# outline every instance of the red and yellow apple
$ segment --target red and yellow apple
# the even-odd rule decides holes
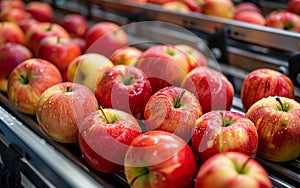
[[[235,20],[244,22],[254,24],[263,26],[266,25],[266,20],[264,16],[260,13],[249,10],[244,10],[246,11],[240,11],[242,12],[235,13],[233,19]]]
[[[185,44],[179,44],[175,45],[175,47],[181,50],[188,55],[191,64],[190,65],[190,71],[196,67],[201,66],[207,66],[207,62],[206,58],[202,52],[201,52],[197,49],[189,45]]]
[[[63,17],[61,21],[60,26],[61,24],[70,35],[71,37],[75,37],[84,38],[84,37],[86,33],[89,28],[89,25],[87,20],[83,15],[73,13],[75,14],[68,14]]]
[[[232,1],[233,0],[205,0],[203,6],[203,13],[207,15],[219,17],[225,18],[232,19],[234,15],[234,5]]]
[[[0,22],[0,45],[1,45],[7,42],[13,42],[21,44],[25,44],[25,35],[24,33],[18,24],[14,22]]]
[[[283,10],[276,10],[266,15],[266,26],[279,29],[296,32],[300,32],[300,16],[294,13],[285,11]]]
[[[31,1],[26,4],[26,11],[35,19],[40,22],[54,22],[54,13],[53,9],[50,4],[47,3],[42,1]]]
[[[113,62],[114,65],[127,65],[134,66],[134,65],[139,57],[141,56],[142,52],[141,50],[135,47],[128,46],[121,49],[116,50],[109,59]]]

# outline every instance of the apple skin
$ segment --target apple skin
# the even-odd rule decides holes
[[[188,55],[189,58],[191,63],[190,62],[190,67],[189,71],[190,71],[195,68],[199,66],[207,66],[207,62],[206,58],[200,51],[193,47],[189,45],[183,44],[179,44],[175,45],[175,47],[181,50]]]
[[[1,11],[0,16],[0,20],[3,21],[14,22],[18,24],[24,20],[30,18],[30,14],[25,11],[24,9],[14,8],[6,8],[2,10]]]
[[[47,36],[49,37],[44,37],[40,42],[38,46],[37,51],[36,57],[47,60],[52,63],[62,72],[66,69],[67,69],[69,64],[77,57],[81,55],[81,50],[79,46],[70,39],[62,38],[61,38],[57,36]]]
[[[266,26],[284,30],[296,32],[300,32],[300,19],[299,15],[295,14],[296,13],[289,12],[282,10],[278,10],[271,12],[267,15],[266,16]]]
[[[243,153],[250,156],[250,155],[255,156],[257,151],[258,145],[258,135],[255,126],[252,121],[241,114],[233,111],[216,110],[216,111],[207,112],[203,115],[196,121],[195,126],[194,132],[191,140],[192,144],[192,147],[196,153],[196,157],[201,161],[205,161],[214,155],[218,153],[229,151],[234,151]]]
[[[162,89],[153,94],[148,101],[146,105],[144,114],[145,124],[146,131],[157,130],[161,130],[173,133],[185,140],[187,143],[192,136],[194,127],[196,121],[202,114],[202,109],[197,99],[193,94],[186,90],[179,87],[170,86]]]
[[[62,25],[70,35],[71,37],[75,37],[84,38],[84,37],[86,33],[89,28],[89,26],[88,22],[86,18],[80,14],[66,14],[61,21],[60,25]]]
[[[243,11],[249,11],[256,12],[260,14],[262,14],[262,12],[260,8],[254,3],[250,2],[240,2],[242,3],[238,3],[235,7],[235,14],[239,13]]]
[[[175,0],[149,0],[146,2],[160,5],[166,4],[165,3],[177,1]]]
[[[184,13],[188,13],[191,12],[191,11],[188,5],[181,1],[172,1],[174,2],[169,2],[165,3],[162,5],[161,5],[164,9],[168,10],[173,11]]]
[[[247,163],[249,156],[239,152],[224,152],[215,155],[210,158],[201,165],[197,173],[194,188],[219,187],[244,188],[249,188],[247,187],[256,188],[272,188],[272,183],[269,177],[267,172],[262,165],[254,159],[250,159]],[[243,170],[243,166],[246,162],[246,164]]]
[[[300,13],[300,0],[289,0],[286,6],[286,10],[289,12],[291,12],[299,15]]]
[[[291,160],[300,156],[300,104],[295,100],[284,97],[271,96],[269,97],[260,99],[260,100],[253,104],[247,112],[246,115],[256,126],[259,138],[259,144],[258,151],[257,155],[268,160],[279,162],[283,162]]]
[[[260,99],[265,97],[272,96],[281,96],[293,99],[295,99],[295,91],[294,86],[290,78],[279,72],[275,70],[264,68],[260,68],[262,69],[257,69],[252,71],[247,75],[242,84],[241,93],[241,99],[245,110],[249,110],[250,106]]]
[[[118,25],[112,22],[106,22],[108,21],[104,22],[101,22],[97,23],[90,27],[86,33],[85,37],[87,48],[86,54],[87,53],[97,53],[105,56],[109,58],[115,51],[122,48],[126,46],[128,46],[128,37],[126,32]]]
[[[37,21],[42,22],[53,22],[54,20],[54,12],[52,8],[48,3],[40,1],[30,1],[32,2],[27,3],[25,8],[27,12],[31,14],[31,16],[37,20]]]
[[[59,71],[56,66],[49,62],[45,60],[36,58],[31,58],[22,62],[16,67],[13,70],[9,76],[8,80],[8,84],[7,93],[9,101],[15,106],[17,110],[21,112],[29,115],[33,115],[36,113],[36,109],[37,103],[40,97],[45,90],[49,87],[58,83],[62,82],[62,77]]]
[[[90,91],[88,87],[80,84],[69,82],[63,82],[54,85],[45,90],[42,94],[37,104],[36,114],[37,120],[39,125],[52,140],[63,143],[77,143],[78,139],[79,127],[85,118],[93,112],[98,111],[98,104],[94,94]]]
[[[60,25],[55,23],[45,22],[39,22],[38,24],[32,27],[25,33],[26,41],[26,45],[32,52],[35,56],[36,56],[39,44],[45,37],[50,36],[57,36],[57,37],[69,39],[70,37],[69,33]]]
[[[152,90],[151,85],[149,81],[143,71],[137,68],[132,66],[121,65],[117,65],[110,68],[105,71],[102,76],[97,83],[95,94],[99,104],[106,108],[112,108],[122,110],[126,112],[131,114],[138,119],[142,119],[144,115],[144,111],[146,104],[148,100],[152,94]]]
[[[115,65],[127,65],[134,66],[134,65],[140,56],[141,56],[142,52],[142,51],[137,48],[129,46],[125,47],[121,49],[119,49],[109,58],[113,63]]]
[[[22,30],[17,23],[13,22],[9,22],[3,21],[5,22],[0,22],[0,45],[1,45],[7,42],[13,42],[18,43],[24,45],[25,43],[25,35]]]
[[[29,49],[23,45],[16,43],[15,43],[8,42],[1,45],[0,46],[0,68],[1,66],[0,73],[0,91],[8,92],[7,91],[8,78],[13,69],[22,62],[33,57],[33,56]]]
[[[86,49],[86,42],[84,38],[76,37],[71,37],[71,39],[70,40],[78,45],[81,51],[81,55],[85,53]]]
[[[123,111],[115,109],[104,108],[103,111],[110,123],[108,123],[100,110],[94,112],[87,116],[82,123],[79,128],[79,132],[78,136],[79,146],[83,157],[93,168],[102,172],[109,173],[113,173],[120,172],[124,171],[124,160],[125,154],[130,144],[136,137],[142,133],[142,130],[137,121],[133,116]]]
[[[171,133],[163,131],[150,131],[141,134],[134,139],[131,144],[126,153],[124,161],[126,179],[132,188],[139,187],[153,187],[157,188],[172,187],[174,188],[191,187],[193,184],[197,168],[195,159],[192,150],[186,142],[179,137]]]
[[[201,66],[192,70],[186,77],[183,81],[181,85],[182,88],[186,89],[194,94],[198,99],[204,113],[214,110],[229,110],[231,107],[234,95],[234,89],[231,83],[222,73],[215,70],[206,66]]]
[[[191,63],[187,55],[177,48],[171,45],[167,45],[161,44],[163,45],[156,45],[152,46],[145,50],[135,64],[135,67],[142,69],[147,76],[151,84],[153,92],[155,92],[167,86],[179,86],[187,74],[190,69],[190,65]]]
[[[191,11],[199,13],[202,13],[203,9],[202,7],[204,3],[205,0],[182,0],[182,2],[183,2],[188,6]]]
[[[69,65],[66,71],[67,71],[66,76],[68,81],[82,84],[90,88],[90,89],[94,94],[97,86],[97,82],[102,76],[103,72],[104,72],[109,68],[113,67],[114,66],[112,62],[106,57],[102,55],[94,53],[87,53],[79,56],[74,59]]]
[[[25,9],[25,5],[23,1],[21,0],[3,0],[1,1],[0,2],[0,10],[2,11],[3,9],[10,8],[14,8]]]
[[[205,0],[203,6],[203,13],[207,15],[219,17],[230,19],[232,19],[234,15],[234,5],[232,1],[230,0]]]
[[[236,12],[233,18],[235,20],[249,23],[263,26],[266,25],[266,20],[262,14],[249,10],[244,10],[246,11],[242,11],[237,13]]]

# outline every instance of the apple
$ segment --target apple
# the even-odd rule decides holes
[[[68,14],[63,17],[61,21],[60,26],[61,24],[70,35],[71,37],[75,37],[84,38],[84,37],[86,33],[89,28],[89,25],[87,20],[83,15],[73,13],[75,14]]]
[[[266,15],[266,26],[275,28],[285,30],[296,32],[300,32],[300,16],[294,13],[281,10],[275,10],[277,11],[273,11]]]
[[[170,45],[160,44],[162,45],[155,45],[150,47],[144,51],[135,64],[135,68],[136,67],[144,71],[148,78],[152,86],[153,92],[155,92],[167,86],[173,85],[174,86],[180,86],[181,83],[186,76],[190,69],[190,65],[191,63],[187,55],[180,50],[174,46]]]
[[[256,126],[259,138],[258,155],[259,156],[268,160],[279,162],[283,162],[291,160],[300,156],[300,104],[293,99],[277,96],[271,96],[269,97],[263,98],[253,104],[247,112],[246,115]]]
[[[113,62],[114,65],[127,65],[134,66],[134,65],[139,57],[141,56],[142,52],[142,51],[135,47],[128,46],[121,49],[116,50],[113,54],[109,59]]]
[[[186,90],[182,88],[173,86],[169,86],[162,89],[153,94],[148,101],[145,108],[144,113],[144,119],[146,131],[157,130],[161,130],[173,133],[185,140],[187,143],[192,136],[193,131],[196,120],[202,115],[202,109],[197,99],[193,94]]]
[[[191,12],[191,11],[188,5],[181,1],[171,1],[173,2],[169,2],[162,4],[164,5],[161,5],[164,9],[174,11],[183,13],[187,13]]]
[[[29,49],[23,45],[16,43],[15,43],[8,42],[1,45],[0,46],[0,68],[1,66],[0,73],[0,91],[2,91],[6,92],[7,90],[8,78],[13,69],[19,64],[27,59],[29,59],[33,57],[33,56]]]
[[[251,155],[255,156],[257,151],[258,145],[258,134],[255,127],[254,123],[243,115],[237,112],[230,111],[224,110],[214,110],[204,114],[196,121],[194,130],[191,141],[196,156],[201,162],[205,161],[214,155],[223,152],[230,151],[234,151],[243,153],[250,156]]]
[[[85,53],[86,49],[86,42],[84,38],[76,37],[71,37],[70,40],[78,45],[80,49],[81,53],[81,55]]]
[[[300,1],[298,0],[289,0],[286,6],[286,10],[289,12],[291,12],[299,15],[300,13]]]
[[[32,27],[25,33],[26,41],[26,45],[32,52],[35,56],[37,53],[37,51],[39,44],[42,40],[43,39],[48,36],[57,36],[57,37],[69,39],[71,37],[70,36],[66,30],[60,25],[55,23],[43,22],[41,22],[39,23],[33,27]]]
[[[174,134],[164,131],[148,131],[137,136],[132,142],[126,153],[124,161],[125,175],[128,182],[131,187],[154,187],[158,188],[171,187],[177,188],[188,187],[192,187],[197,170],[195,158],[193,152],[187,143],[179,137]]]
[[[18,24],[26,36],[26,34],[30,29],[31,29],[39,24],[40,22],[36,20],[33,18],[30,17],[19,21],[19,23]]]
[[[229,110],[231,107],[234,95],[234,90],[233,86],[229,80],[227,79],[225,75],[209,67],[205,66],[200,66],[190,71],[183,81],[181,87],[193,93],[198,99],[204,113],[214,110]]]
[[[202,13],[203,9],[202,8],[203,5],[205,0],[182,0],[182,2],[183,2],[188,6],[191,11],[195,12]]]
[[[230,19],[232,19],[234,15],[234,5],[232,1],[233,0],[205,0],[203,6],[203,13],[207,15],[219,17]]]
[[[177,1],[175,0],[149,0],[146,2],[160,5],[166,4],[165,3]]]
[[[36,111],[36,107],[39,99],[43,92],[49,87],[58,83],[62,82],[62,78],[60,73],[56,66],[49,62],[45,60],[36,58],[31,58],[22,62],[16,67],[13,70],[9,76],[8,80],[8,84],[7,93],[9,101],[13,104],[18,111],[30,115],[35,115]]]
[[[261,11],[260,7],[258,7],[255,3],[251,2],[240,2],[242,3],[238,3],[235,7],[235,14],[239,13],[243,11],[249,11],[256,12],[262,15],[262,11]]]
[[[66,76],[68,81],[82,84],[88,87],[94,94],[97,86],[97,81],[101,78],[104,71],[114,66],[112,62],[106,57],[102,55],[94,53],[86,53],[75,58],[69,65],[66,71],[67,71]]]
[[[123,28],[116,24],[112,22],[104,21],[105,22],[100,22],[95,24],[89,28],[85,36],[86,43],[87,47],[87,49],[86,53],[98,53],[105,56],[109,58],[115,51],[124,47],[128,45],[128,37],[126,32]]]
[[[54,85],[46,89],[42,94],[39,99],[37,103],[36,113],[37,121],[39,125],[52,140],[63,143],[77,143],[78,141],[79,127],[85,118],[93,112],[98,111],[98,104],[95,95],[91,92],[89,88],[83,85],[77,83],[67,82],[62,82]]]
[[[37,21],[44,22],[53,22],[54,20],[54,12],[52,8],[48,3],[40,1],[31,1],[26,4],[26,11],[31,14],[31,16],[37,20]]]
[[[152,91],[151,84],[142,70],[132,66],[122,65],[117,65],[110,68],[103,72],[102,76],[97,83],[95,94],[99,104],[106,108],[112,108],[122,110],[133,115],[135,117],[139,119],[143,119],[144,111],[145,107],[148,100],[152,95]]]
[[[14,8],[25,9],[25,5],[23,1],[21,0],[3,0],[1,1],[0,2],[0,10],[2,11],[3,9],[10,8]]]
[[[29,13],[27,13],[24,9],[14,8],[6,8],[2,10],[1,11],[0,16],[0,20],[3,21],[7,21],[14,22],[18,24],[24,20],[29,18],[30,17]]]
[[[252,71],[247,75],[242,84],[240,97],[243,105],[244,109],[247,110],[257,101],[262,98],[270,96],[281,96],[293,99],[295,98],[295,89],[293,83],[289,77],[278,71],[266,68],[261,68]]]
[[[191,63],[190,67],[190,71],[196,67],[199,66],[207,66],[207,62],[206,58],[202,52],[201,52],[197,49],[189,45],[185,44],[178,44],[174,46],[181,50],[188,55],[189,58]]]
[[[263,26],[266,25],[266,20],[264,16],[260,13],[255,12],[250,10],[248,11],[244,10],[246,11],[242,11],[238,13],[235,13],[234,17],[232,18],[235,20],[244,22],[254,24]]]
[[[44,37],[39,44],[37,50],[36,57],[47,60],[52,63],[62,72],[66,69],[67,69],[69,64],[77,57],[81,55],[81,50],[79,46],[71,40],[66,38],[61,38],[57,36],[47,36],[49,37]]]
[[[136,137],[142,133],[142,130],[136,119],[131,115],[123,111],[115,109],[105,108],[104,109],[100,108],[100,110],[94,112],[87,116],[79,127],[79,131],[78,138],[80,150],[84,159],[95,169],[102,172],[109,173],[113,173],[120,172],[124,171],[124,160],[125,154],[130,144]]]
[[[1,45],[7,42],[13,42],[21,44],[25,44],[25,36],[22,30],[17,23],[12,22],[8,22],[4,21],[6,22],[0,22],[0,45]]]
[[[197,173],[194,188],[219,187],[224,187],[239,188],[243,187],[260,188],[262,187],[267,188],[273,188],[272,183],[269,177],[267,172],[261,164],[247,155],[239,152],[224,152],[215,155],[210,158],[201,165]]]

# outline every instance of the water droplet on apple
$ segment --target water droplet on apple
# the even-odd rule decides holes
[[[161,179],[161,181],[166,181],[166,177],[163,176]]]
[[[152,156],[157,156],[158,155],[158,151],[156,150],[154,150],[152,154],[154,155]]]

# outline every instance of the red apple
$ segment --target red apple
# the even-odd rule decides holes
[[[153,187],[158,188],[171,187],[175,188],[192,187],[196,173],[196,164],[193,152],[187,143],[179,137],[171,133],[163,131],[149,131],[137,136],[132,142],[126,153],[124,161],[126,179],[131,187]]]
[[[189,58],[191,63],[190,67],[190,71],[196,67],[199,66],[207,66],[207,61],[205,56],[200,51],[193,47],[189,45],[183,44],[179,44],[175,45],[175,47],[181,50],[188,55]]]
[[[11,22],[0,22],[0,45],[1,45],[7,42],[13,42],[21,44],[25,44],[25,36],[22,30],[18,25],[17,23]]]
[[[7,21],[14,22],[18,24],[24,20],[29,18],[30,17],[29,13],[24,10],[25,9],[13,8],[7,8],[2,10],[1,11],[0,16],[0,20],[3,21]]]
[[[248,11],[244,10],[246,11],[242,11],[238,13],[235,13],[234,17],[232,18],[235,20],[249,23],[263,26],[266,24],[266,20],[264,16],[260,13],[255,12],[250,10]]]
[[[86,32],[89,28],[88,22],[86,18],[83,15],[79,14],[66,14],[62,19],[60,24],[63,26],[70,35],[72,37],[78,37],[82,38],[85,36]]]
[[[266,17],[266,26],[267,26],[279,29],[291,31],[296,32],[300,32],[300,19],[299,15],[295,14],[295,13],[279,10],[269,13]]]
[[[289,0],[286,6],[286,10],[288,11],[299,15],[300,13],[300,0]]]
[[[171,45],[154,45],[145,50],[135,64],[135,67],[142,69],[147,76],[151,84],[154,93],[155,92],[163,88],[163,87],[172,85],[175,86],[179,86],[189,71],[191,63],[187,55],[177,48]]]
[[[86,42],[84,38],[76,37],[72,37],[70,40],[78,45],[81,51],[81,54],[84,54],[86,50]]]
[[[26,32],[26,45],[32,52],[35,56],[37,53],[37,51],[39,44],[42,40],[43,39],[48,36],[57,36],[57,37],[69,39],[70,37],[67,31],[61,26],[59,24],[46,22],[41,22],[39,23],[30,29]]]
[[[128,46],[121,49],[118,49],[110,58],[114,65],[127,65],[134,66],[134,65],[139,57],[141,56],[142,52],[142,51],[134,47]]]
[[[1,1],[0,2],[0,10],[2,11],[3,9],[10,8],[14,8],[25,9],[25,5],[23,1],[21,0],[3,0]]]
[[[254,70],[247,75],[242,84],[241,93],[241,99],[245,110],[249,109],[251,105],[262,98],[270,96],[281,96],[294,99],[295,97],[294,85],[293,84],[289,77],[275,70],[264,68]]]
[[[173,2],[177,0],[148,0],[148,3],[151,3],[161,5],[169,2]]]
[[[214,110],[229,110],[231,107],[234,95],[234,90],[233,86],[229,80],[222,73],[215,70],[206,66],[201,66],[192,70],[186,77],[183,81],[181,87],[186,89],[194,94],[198,99],[204,113]]]
[[[26,11],[32,15],[32,17],[41,22],[53,22],[54,20],[54,12],[52,8],[48,3],[40,1],[32,1],[26,4]]]
[[[31,29],[39,24],[41,22],[39,22],[33,18],[29,17],[31,18],[28,18],[21,20],[18,24],[23,31],[26,36],[26,34],[30,29]]]
[[[259,138],[258,156],[272,161],[279,162],[283,162],[291,160],[300,156],[300,104],[295,100],[284,97],[275,96],[271,96],[266,98],[261,99],[252,105],[248,111],[247,111],[246,115],[256,126]]]
[[[125,112],[119,110],[106,108],[92,113],[84,119],[82,123],[79,128],[79,146],[81,151],[84,158],[93,168],[102,172],[111,173],[120,172],[124,170],[124,160],[125,154],[128,149],[130,144],[136,137],[142,133],[142,130],[137,121],[133,116]]]
[[[197,99],[193,94],[186,90],[179,87],[169,86],[171,87],[166,87],[158,91],[150,97],[146,105],[144,114],[145,124],[146,131],[157,130],[161,130],[169,132],[174,133],[179,136],[187,142],[189,141],[192,136],[194,126],[196,121],[202,114],[202,109]]]
[[[162,4],[164,5],[161,5],[164,9],[174,11],[183,13],[187,13],[191,12],[191,11],[188,5],[181,1],[171,1],[173,2],[169,2]]]
[[[202,13],[203,9],[202,7],[203,5],[205,0],[182,0],[182,2],[183,2],[188,6],[191,11],[195,12]]]
[[[87,49],[86,53],[96,53],[101,54],[109,58],[115,51],[124,47],[128,45],[128,38],[127,34],[123,28],[116,24],[112,22],[99,22],[90,27],[87,32],[85,36],[86,43],[87,47]]]
[[[238,3],[235,7],[235,14],[236,14],[243,11],[251,11],[256,12],[260,14],[262,14],[262,12],[260,8],[254,3],[250,2],[240,2],[242,3]]]
[[[132,66],[121,65],[117,65],[110,68],[105,71],[102,76],[97,83],[95,94],[98,101],[100,105],[106,108],[112,108],[122,110],[133,115],[135,117],[139,119],[143,118],[145,106],[148,100],[152,94],[152,89],[149,81],[143,71],[137,68]]]
[[[109,68],[113,67],[114,66],[112,62],[106,57],[102,55],[94,53],[86,53],[75,58],[68,66],[66,75],[68,81],[82,84],[90,88],[90,89],[94,94],[97,86],[97,81],[101,78],[103,73]]]
[[[61,38],[57,36],[49,36],[44,38],[43,38],[39,44],[37,50],[36,57],[47,60],[52,63],[62,72],[66,69],[67,69],[69,64],[77,57],[81,55],[81,50],[79,46],[76,43],[72,42],[72,40],[64,38]]]
[[[35,58],[31,58],[24,61],[14,68],[9,77],[8,82],[7,94],[9,100],[16,108],[19,111],[26,114],[33,115],[36,113],[36,107],[39,99],[43,92],[49,87],[58,83],[62,82],[62,78],[60,73],[58,69],[51,63],[45,60]]]
[[[234,14],[234,5],[232,1],[233,0],[205,0],[203,6],[203,13],[207,15],[215,16],[219,17],[226,18],[230,19],[233,18]]]
[[[214,111],[208,112],[203,115],[196,121],[195,126],[194,132],[191,140],[193,149],[196,153],[197,158],[201,161],[205,161],[214,155],[223,152],[230,151],[234,151],[243,153],[250,156],[251,155],[255,156],[257,151],[258,145],[258,135],[255,126],[252,121],[247,118],[243,115],[239,113],[231,111],[216,110]]]
[[[75,83],[69,82],[63,82],[54,85],[45,90],[40,97],[37,104],[36,113],[37,121],[39,125],[52,140],[63,143],[76,143],[78,140],[79,127],[85,118],[93,112],[98,111],[98,104],[95,95],[91,92],[89,88],[83,85]]]
[[[16,43],[15,43],[8,42],[1,45],[0,46],[0,68],[1,66],[0,73],[0,91],[2,91],[6,92],[7,90],[8,78],[13,69],[19,64],[27,59],[32,58],[33,56],[29,49],[27,48],[23,45]]]
[[[249,158],[249,156],[239,152],[225,152],[214,155],[210,158],[201,165],[199,170],[198,170],[195,183],[194,188],[219,187],[242,188],[240,187],[263,188],[272,188],[272,183],[269,177],[267,172],[262,165],[253,159]]]

